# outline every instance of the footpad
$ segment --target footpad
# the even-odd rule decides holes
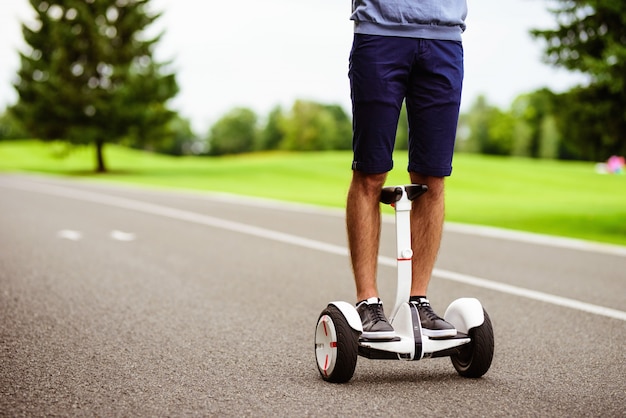
[[[393,337],[386,338],[380,339],[382,338],[372,339],[366,338],[361,336],[359,339],[359,342],[366,342],[370,343],[381,342],[394,342],[401,341],[401,338],[397,336]]]
[[[430,336],[424,336],[427,338],[431,340],[445,340],[464,339],[469,338],[469,336],[468,335],[457,331],[457,334],[454,336],[446,336],[442,337]]]

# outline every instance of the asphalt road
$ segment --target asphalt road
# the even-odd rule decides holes
[[[450,301],[463,296],[478,297],[492,318],[496,341],[495,357],[490,371],[481,379],[466,379],[458,376],[448,358],[408,362],[359,359],[353,380],[340,386],[322,381],[315,367],[313,336],[318,315],[330,300],[354,301],[354,288],[345,247],[345,230],[342,212],[215,195],[139,189],[48,178],[4,175],[0,177],[0,416],[14,416],[501,416],[626,417],[626,248],[599,246],[450,225],[446,230],[436,273],[430,288],[430,300],[441,315]],[[384,222],[380,279],[382,297],[390,308],[395,290],[393,223]]]

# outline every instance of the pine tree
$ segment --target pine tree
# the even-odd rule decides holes
[[[132,138],[135,143],[166,133],[166,125],[176,114],[167,108],[167,101],[176,95],[178,91],[175,75],[164,72],[167,63],[157,63],[153,58],[153,50],[161,35],[148,40],[144,30],[159,17],[158,13],[150,14],[147,9],[148,0],[29,0],[37,15],[36,25],[23,25],[23,34],[29,49],[21,53],[21,66],[15,86],[19,99],[13,110],[31,134],[45,140],[64,140],[78,144],[95,144],[98,173],[107,171],[102,150],[106,142],[118,142],[125,138]]]

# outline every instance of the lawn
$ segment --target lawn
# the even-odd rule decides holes
[[[37,141],[0,141],[0,172],[33,172],[150,186],[222,192],[343,208],[350,175],[350,152],[258,153],[225,157],[171,157],[133,150],[108,144],[105,153],[111,173],[97,175],[93,172],[95,156],[92,148],[82,147],[68,150],[63,144],[44,144]],[[483,225],[626,245],[626,175],[597,175],[593,163],[495,157],[467,154],[456,154],[453,176],[448,179],[446,220],[456,222]],[[396,168],[390,173],[388,184],[401,184],[407,182],[406,153],[397,153]]]

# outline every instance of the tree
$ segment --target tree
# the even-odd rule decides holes
[[[5,139],[24,139],[29,136],[19,122],[11,112],[6,109],[0,116],[0,140]]]
[[[540,142],[538,152],[538,157],[545,159],[556,159],[559,155],[559,147],[561,139],[555,116],[551,115],[547,115],[542,121],[540,128]]]
[[[328,138],[332,149],[335,150],[352,150],[352,123],[350,117],[340,105],[324,105],[324,110],[330,113],[336,126],[335,135],[333,138]]]
[[[286,150],[311,151],[342,149],[351,149],[351,122],[344,110],[339,105],[325,105],[311,101],[297,100],[294,104],[290,112],[284,119],[284,136],[279,147]]]
[[[548,89],[544,88],[517,97],[512,104],[512,114],[516,121],[516,129],[513,142],[513,155],[537,158],[558,158],[559,132],[556,122],[555,112],[556,104],[556,95]]]
[[[536,29],[531,32],[535,37],[546,40],[545,58],[548,63],[586,74],[590,76],[590,85],[586,87],[579,87],[565,94],[562,102],[566,105],[567,126],[572,132],[585,131],[587,136],[576,135],[577,141],[564,134],[568,148],[575,153],[588,158],[598,158],[601,154],[626,153],[626,142],[623,137],[626,130],[626,2],[613,0],[552,0],[552,11],[557,21],[557,28],[545,30]],[[577,149],[591,151],[591,154],[580,153]],[[594,142],[590,147],[583,142]],[[577,109],[569,109],[571,104]]]
[[[209,144],[209,154],[213,155],[238,154],[252,151],[255,143],[257,143],[257,116],[253,111],[247,108],[235,108],[222,117],[211,127],[208,140]]]
[[[177,156],[191,154],[197,154],[203,151],[203,143],[198,141],[194,133],[189,120],[177,115],[168,123],[162,135],[158,136],[158,140],[150,141],[150,148],[156,152]]]
[[[37,15],[36,25],[30,27],[23,24],[23,36],[30,49],[21,53],[21,66],[15,86],[19,99],[13,110],[30,133],[44,140],[66,140],[74,144],[95,144],[98,173],[107,171],[102,148],[108,142],[118,142],[130,136],[139,142],[165,133],[165,128],[175,114],[165,104],[179,91],[174,74],[164,72],[166,64],[156,63],[152,56],[154,47],[162,35],[148,39],[144,30],[161,15],[149,13],[146,8],[149,0],[29,0]]]
[[[273,150],[277,149],[285,134],[284,129],[284,115],[281,107],[276,105],[270,112],[265,126],[258,137],[258,143],[255,147],[256,150]]]
[[[612,155],[626,155],[626,142],[624,138],[626,131],[624,121],[626,108],[615,105],[620,99],[614,96],[607,88],[594,85],[575,88],[558,96],[556,111],[559,129],[563,138],[561,153],[561,158],[597,161],[603,161]]]
[[[515,129],[515,120],[510,113],[501,111],[499,108],[489,105],[484,96],[479,96],[467,114],[461,115],[459,122],[459,130],[461,139],[457,144],[458,151],[474,152],[498,155],[510,155],[513,147],[513,141]]]
[[[199,154],[203,149],[203,142],[198,140],[192,128],[191,121],[180,116],[177,116],[172,119],[168,125],[168,130],[171,134],[166,141],[161,142],[159,152],[165,152],[174,155],[178,155]]]

